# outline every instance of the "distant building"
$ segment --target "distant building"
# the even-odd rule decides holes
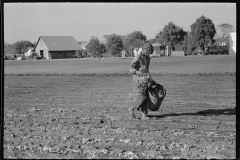
[[[231,34],[230,32],[229,43],[229,55],[236,55],[236,32],[232,32]]]
[[[127,54],[127,52],[125,51],[121,51],[122,58],[123,57],[128,57]]]
[[[89,42],[78,42],[82,49],[83,48],[85,50],[86,50],[86,46],[89,45]]]
[[[89,48],[93,45],[89,42],[78,42],[78,43],[81,47],[81,49],[82,47],[86,54],[85,56],[88,56],[86,57],[91,56],[91,54],[89,50],[91,49]]]
[[[191,37],[189,33],[187,31],[187,33],[184,37],[184,39],[181,44],[177,44],[173,46],[175,47],[168,47],[168,55],[173,56],[182,56],[191,55],[192,53]]]
[[[172,47],[171,47],[167,45],[165,46],[161,44],[158,42],[152,43],[153,49],[154,47],[153,55],[166,56],[183,56],[190,55],[192,54],[192,50],[191,39],[190,35],[187,31],[187,33],[184,37],[184,39],[181,44],[176,44]]]
[[[24,53],[25,58],[26,57],[30,57],[28,56],[32,55],[33,51],[34,51],[34,47],[29,47],[28,49],[27,47],[27,52]]]
[[[159,55],[160,57],[160,50],[161,44],[157,42],[153,43],[152,42],[153,49],[154,47],[153,55]]]
[[[76,51],[78,50],[83,51],[83,50],[76,40],[75,40],[73,36],[40,36],[34,49],[35,52],[40,56],[46,59],[52,59],[69,58],[74,56]]]
[[[166,53],[166,51],[164,45],[160,44],[159,42],[154,42],[156,43],[152,43],[153,49],[154,47],[153,56],[167,56]]]

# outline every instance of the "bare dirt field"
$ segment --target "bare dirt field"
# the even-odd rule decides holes
[[[17,65],[25,62],[9,62],[5,63],[4,92],[4,158],[49,158],[67,158],[71,159],[92,158],[102,158],[155,159],[232,159],[236,158],[236,74],[233,60],[228,60],[232,63],[230,68],[225,67],[222,71],[206,70],[192,66],[192,70],[198,70],[198,74],[187,72],[180,68],[173,70],[162,67],[163,73],[153,71],[158,66],[153,63],[152,70],[153,79],[164,86],[167,90],[167,94],[159,111],[149,113],[150,120],[133,120],[128,118],[127,108],[131,105],[132,83],[132,76],[123,71],[117,74],[112,71],[107,74],[99,74],[91,70],[90,75],[75,71],[70,73],[64,72],[54,72],[52,68],[48,71],[37,69],[37,74],[19,69],[11,70],[11,63]],[[206,64],[213,68],[220,64],[218,59],[214,64]],[[22,70],[19,75],[16,70]],[[136,112],[139,118],[141,113]],[[72,62],[78,64],[77,60]],[[25,64],[20,65],[26,68]],[[122,60],[128,62],[132,60]]]

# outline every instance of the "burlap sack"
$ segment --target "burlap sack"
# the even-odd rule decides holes
[[[151,83],[148,88],[148,101],[149,101],[148,105],[148,109],[152,111],[156,111],[159,110],[163,100],[166,95],[166,90],[162,85],[155,83]]]

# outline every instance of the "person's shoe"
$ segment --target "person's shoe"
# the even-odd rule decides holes
[[[136,117],[133,113],[131,114],[130,114],[129,118],[132,119],[136,119]]]
[[[146,114],[142,113],[142,115],[141,119],[144,120],[149,120],[150,119]]]
[[[134,114],[134,108],[130,107],[128,110],[130,114],[130,116],[128,116],[132,119],[135,119],[136,118]]]

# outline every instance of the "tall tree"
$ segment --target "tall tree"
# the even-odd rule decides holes
[[[164,26],[163,30],[159,32],[159,33],[156,37],[159,43],[162,43],[171,47],[174,47],[175,44],[181,44],[183,42],[184,38],[184,37],[186,34],[187,33],[183,30],[184,29],[180,27],[175,25],[173,22],[169,22],[168,24]]]
[[[154,38],[146,40],[151,43],[153,43],[157,42],[156,39],[157,38]]]
[[[158,35],[155,36],[156,43],[157,42],[161,44],[165,45],[166,42],[165,41],[163,38],[163,31],[158,31],[160,32],[156,34]]]
[[[87,52],[89,52],[92,57],[96,57],[97,55],[98,49],[98,45],[99,47],[100,43],[97,37],[92,36],[90,40],[90,44],[88,48],[87,47]]]
[[[26,41],[20,40],[22,41],[19,41],[13,44],[14,47],[16,51],[16,54],[24,54],[24,52],[26,52],[28,47],[34,47],[36,46],[29,41],[25,40]]]
[[[36,46],[38,41],[36,41],[32,44],[34,44],[34,46]]]
[[[123,44],[121,36],[114,34],[110,35],[109,35],[106,42],[106,48],[111,55],[115,57],[119,55],[123,49]]]
[[[123,44],[123,49],[131,54],[133,54],[133,49],[136,48],[140,48],[144,42],[145,40],[146,42],[147,37],[144,35],[143,35],[141,31],[135,31],[131,33],[126,35],[121,36]]]
[[[76,53],[75,54],[79,59],[83,57],[82,55],[82,51],[78,50],[74,52]]]
[[[147,37],[144,35],[143,34],[141,31],[135,31],[127,35],[127,40],[128,48],[137,48],[141,47],[144,42],[145,40],[146,42]]]
[[[122,35],[119,37],[121,37],[123,45],[123,50],[128,50],[129,47],[128,40],[127,41],[128,36],[126,35]]]
[[[12,55],[13,56],[16,52],[16,51],[13,45],[12,44],[8,44],[5,40],[4,43],[4,54],[7,55]]]
[[[191,27],[191,31],[190,34],[192,38],[192,42],[193,48],[200,48],[203,52],[205,51],[205,47],[209,46],[215,42],[215,40],[213,39],[216,33],[215,27],[212,21],[204,16],[199,17],[201,18],[196,19],[196,22],[193,23],[190,27]]]
[[[103,53],[107,52],[106,51],[106,48],[104,44],[102,43],[101,42],[97,48],[96,56],[100,58],[101,57],[103,57]]]
[[[234,32],[233,26],[228,23],[222,23],[224,24],[217,25],[216,30],[216,34],[214,38],[222,44],[224,41],[226,45],[227,44],[228,44],[229,33]]]
[[[102,54],[106,52],[105,46],[102,42],[101,44],[98,38],[93,36],[90,41],[90,45],[89,46],[91,47],[87,48],[87,51],[92,55],[90,56],[97,57],[101,57],[104,55]]]

